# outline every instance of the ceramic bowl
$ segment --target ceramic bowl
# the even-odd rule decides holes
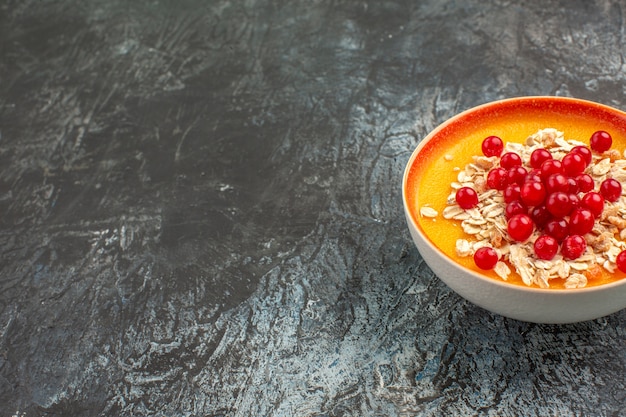
[[[626,113],[604,105],[583,100],[559,97],[520,97],[493,102],[476,107],[459,114],[446,121],[431,132],[420,142],[407,163],[402,183],[404,210],[410,234],[419,252],[432,271],[456,293],[473,303],[489,311],[518,320],[540,323],[573,323],[602,317],[626,308],[626,278],[611,283],[575,289],[545,289],[515,284],[480,273],[458,263],[436,246],[420,225],[417,208],[421,206],[419,192],[410,192],[408,187],[414,187],[422,165],[426,164],[432,153],[446,144],[462,141],[474,128],[484,130],[491,125],[502,125],[502,121],[506,119],[506,125],[525,122],[530,130],[546,123],[553,123],[560,126],[542,126],[560,128],[565,130],[579,123],[589,123],[604,126],[626,139]],[[450,182],[432,185],[450,190]],[[543,118],[536,127],[532,118]]]

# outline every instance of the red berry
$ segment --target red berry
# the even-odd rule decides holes
[[[509,184],[505,189],[503,193],[505,203],[509,203],[516,200],[519,200],[520,196],[520,185],[516,184]]]
[[[489,136],[484,139],[482,143],[482,151],[484,155],[488,157],[495,156],[499,156],[502,152],[504,147],[503,142],[499,137],[495,136]]]
[[[563,170],[561,161],[552,159],[550,159],[543,162],[540,169],[540,174],[542,179],[545,180],[551,175],[556,174],[562,174]]]
[[[583,157],[583,159],[585,162],[586,166],[587,166],[591,163],[592,159],[592,153],[590,149],[586,146],[580,145],[575,147],[569,152],[578,154]]]
[[[616,263],[619,270],[626,273],[626,250],[622,250],[617,256],[616,259]]]
[[[573,193],[569,193],[568,196],[570,203],[570,213],[569,213],[571,216],[572,211],[578,208],[580,205],[581,200],[580,199],[577,194]]]
[[[578,175],[575,179],[578,185],[578,191],[585,193],[590,191],[594,189],[595,184],[593,178],[588,174],[583,173]]]
[[[574,176],[583,172],[587,165],[583,157],[579,154],[570,152],[562,158],[562,163],[563,169],[566,174],[570,176]]]
[[[527,207],[519,201],[515,200],[507,204],[505,208],[505,215],[507,219],[508,219],[518,214],[526,214],[527,212]]]
[[[552,159],[552,154],[547,150],[543,148],[538,148],[533,151],[530,156],[530,164],[532,168],[539,169],[544,161]]]
[[[571,202],[568,194],[561,192],[555,192],[547,196],[546,203],[546,207],[551,214],[556,218],[562,218],[570,213],[571,209]]]
[[[579,235],[574,234],[567,237],[563,242],[561,248],[561,252],[564,258],[571,260],[576,259],[582,255],[585,251],[587,246],[585,239]]]
[[[579,188],[578,184],[575,178],[570,178],[572,177],[568,178],[568,182],[569,186],[568,191],[570,193],[577,193],[580,191]]]
[[[497,253],[493,248],[484,246],[478,249],[474,254],[474,261],[477,266],[481,269],[485,270],[489,270],[494,268],[498,261],[498,257]]]
[[[507,184],[522,184],[525,180],[527,176],[528,172],[524,167],[520,166],[516,166],[511,168],[507,171]]]
[[[553,174],[548,177],[545,181],[545,185],[546,191],[550,194],[556,192],[568,192],[570,187],[567,177],[563,174],[557,173],[558,174]]]
[[[470,209],[474,207],[478,204],[478,197],[476,191],[469,187],[463,187],[456,191],[455,195],[456,201],[459,206],[464,209]]]
[[[607,200],[613,202],[617,201],[620,197],[622,192],[622,188],[620,182],[612,178],[607,178],[601,183],[600,188],[600,192],[606,201]]]
[[[499,190],[504,190],[508,184],[507,183],[507,170],[501,167],[497,167],[490,170],[487,177],[487,183],[489,188]]]
[[[501,156],[500,162],[500,166],[508,170],[508,169],[512,168],[516,166],[521,166],[522,164],[522,160],[520,156],[516,153],[512,152],[507,152]]]
[[[525,182],[521,187],[520,192],[520,196],[524,204],[528,206],[536,206],[541,204],[545,200],[546,194],[546,190],[544,186],[541,182]]]
[[[591,232],[595,223],[595,218],[591,211],[585,208],[576,208],[570,216],[569,227],[569,233],[575,235],[584,235],[587,233]]]
[[[538,237],[534,244],[534,250],[537,257],[544,260],[552,260],[558,251],[559,245],[557,241],[554,237],[547,235],[542,235]]]
[[[566,220],[562,219],[552,219],[546,223],[545,228],[544,226],[545,233],[555,238],[559,242],[563,241],[569,234],[569,226]]]
[[[590,141],[590,148],[596,152],[601,153],[609,150],[612,144],[612,139],[611,135],[607,132],[603,131],[597,131],[592,134]]]
[[[604,207],[604,197],[599,193],[591,191],[584,195],[581,200],[581,206],[590,210],[593,215],[597,218],[602,214]]]
[[[507,230],[510,236],[513,240],[522,242],[530,237],[534,229],[534,225],[531,218],[526,214],[516,214],[510,218],[507,224]]]
[[[540,182],[542,181],[541,174],[540,176],[541,172],[539,169],[532,169],[527,175],[525,181],[528,182],[532,182],[532,181],[536,182]]]
[[[530,212],[531,218],[537,227],[542,228],[546,225],[546,223],[550,220],[552,216],[544,205],[540,205],[533,208]]]

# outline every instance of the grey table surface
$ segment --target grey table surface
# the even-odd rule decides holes
[[[496,316],[461,299],[434,276],[411,242],[403,217],[400,180],[410,153],[429,130],[460,111],[497,99],[528,95],[557,95],[583,98],[625,109],[626,2],[620,1],[490,1],[214,0],[148,1],[0,0],[0,416],[626,416],[626,310],[594,321],[567,325],[538,325]]]

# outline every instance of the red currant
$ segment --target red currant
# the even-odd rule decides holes
[[[591,211],[585,208],[576,208],[570,216],[569,227],[569,233],[575,235],[584,235],[587,233],[591,232],[594,226],[595,220],[594,216]]]
[[[571,216],[572,211],[578,208],[580,205],[581,200],[580,199],[577,194],[573,193],[569,193],[568,196],[570,203],[570,213],[569,213]]]
[[[496,265],[498,261],[498,254],[493,248],[485,246],[478,249],[474,254],[474,262],[480,269],[487,270],[493,269]]]
[[[585,193],[590,191],[594,189],[595,184],[593,178],[588,174],[583,173],[578,175],[577,175],[575,179],[578,185],[578,191]]]
[[[521,242],[524,241],[530,237],[534,229],[534,225],[531,218],[526,214],[516,214],[510,218],[507,224],[507,230],[510,236],[513,240]]]
[[[520,156],[516,153],[512,152],[507,152],[501,156],[500,162],[500,166],[508,170],[509,169],[517,166],[521,166],[522,164],[522,160]]]
[[[544,260],[552,260],[558,251],[559,245],[556,239],[549,235],[542,235],[537,238],[534,244],[534,251],[537,257]]]
[[[586,250],[587,244],[584,238],[579,235],[574,234],[567,237],[563,242],[561,248],[561,252],[564,258],[571,260],[579,258]]]
[[[521,202],[517,200],[516,200],[507,204],[505,208],[505,215],[507,219],[508,219],[518,214],[526,214],[527,212],[527,207]]]
[[[525,180],[527,176],[528,172],[524,167],[520,166],[516,166],[511,168],[507,171],[507,184],[522,184]]]
[[[574,176],[583,172],[587,165],[583,157],[579,154],[570,152],[562,158],[562,163],[563,169],[566,174],[570,176]]]
[[[598,153],[602,153],[610,149],[612,142],[612,137],[608,132],[604,131],[597,131],[592,134],[590,141],[590,145],[591,149]]]
[[[556,174],[563,174],[562,162],[558,160],[550,159],[543,162],[540,169],[540,174],[542,179],[545,180],[551,175]]]
[[[616,263],[619,270],[626,273],[626,250],[622,250],[617,256],[616,259]]]
[[[532,169],[527,175],[525,181],[528,182],[532,182],[532,181],[536,182],[540,182],[542,181],[541,174],[540,176],[541,172],[539,169]]]
[[[550,220],[552,216],[544,205],[540,205],[533,208],[530,212],[531,218],[537,227],[542,228],[546,225],[546,223]]]
[[[545,186],[546,190],[549,194],[556,192],[568,192],[570,187],[567,177],[563,174],[557,173],[558,174],[553,174],[548,177],[545,182]]]
[[[600,188],[600,192],[604,198],[604,199],[608,201],[613,202],[617,201],[620,197],[622,192],[622,188],[620,182],[612,178],[607,178],[601,183]]]
[[[524,204],[528,206],[536,206],[540,204],[545,200],[546,194],[546,190],[544,186],[541,182],[525,182],[521,187],[520,192],[520,196]]]
[[[456,191],[455,198],[457,203],[461,208],[466,209],[470,209],[474,207],[478,204],[478,198],[477,194],[475,190],[469,187],[463,187]]]
[[[501,167],[497,167],[490,170],[487,177],[487,183],[489,188],[499,190],[504,190],[508,184],[507,183],[507,170]]]
[[[547,196],[546,203],[546,207],[553,216],[557,218],[562,218],[570,213],[571,209],[571,202],[568,194],[561,192],[555,192]]]
[[[604,207],[604,197],[599,193],[591,191],[584,195],[581,200],[581,206],[590,210],[596,219],[602,214]]]
[[[503,193],[503,195],[505,203],[509,203],[516,200],[519,200],[520,196],[520,185],[516,184],[509,184],[505,189]]]
[[[579,188],[578,184],[575,178],[570,178],[572,177],[568,178],[568,182],[569,186],[568,191],[570,193],[577,193],[580,191]]]
[[[590,149],[586,146],[582,145],[578,145],[580,146],[576,146],[569,152],[578,154],[583,157],[583,159],[585,162],[586,166],[587,166],[591,163],[592,159],[592,153]]]
[[[569,234],[569,226],[566,220],[562,219],[552,219],[546,223],[545,228],[544,226],[545,233],[555,238],[559,242],[563,241]]]
[[[499,137],[495,136],[488,136],[483,140],[482,145],[482,151],[484,155],[488,157],[495,156],[500,156],[502,152],[504,147],[503,142]]]
[[[547,150],[543,148],[538,148],[533,151],[530,156],[530,164],[532,168],[539,169],[542,163],[547,160],[552,159],[552,154]]]

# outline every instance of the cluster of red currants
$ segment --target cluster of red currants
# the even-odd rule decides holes
[[[537,228],[541,233],[534,243],[534,251],[537,257],[544,260],[552,260],[560,250],[564,259],[573,260],[585,253],[587,245],[584,235],[592,231],[596,220],[603,213],[605,201],[615,202],[620,198],[622,191],[621,183],[611,178],[604,179],[596,192],[593,178],[585,172],[592,160],[592,152],[603,153],[611,148],[612,136],[604,131],[597,131],[590,137],[590,146],[576,146],[559,160],[543,147],[532,151],[526,168],[519,154],[512,152],[503,153],[505,145],[498,136],[488,136],[482,143],[482,152],[486,157],[499,156],[499,164],[487,173],[487,186],[502,192],[506,204],[507,232],[512,241],[525,242]],[[492,269],[499,260],[496,251],[489,246],[476,251],[474,258],[476,265],[482,269]],[[478,194],[470,187],[462,187],[456,193],[456,203],[465,210],[478,205]],[[626,271],[626,252],[622,252],[617,260],[619,269]]]

